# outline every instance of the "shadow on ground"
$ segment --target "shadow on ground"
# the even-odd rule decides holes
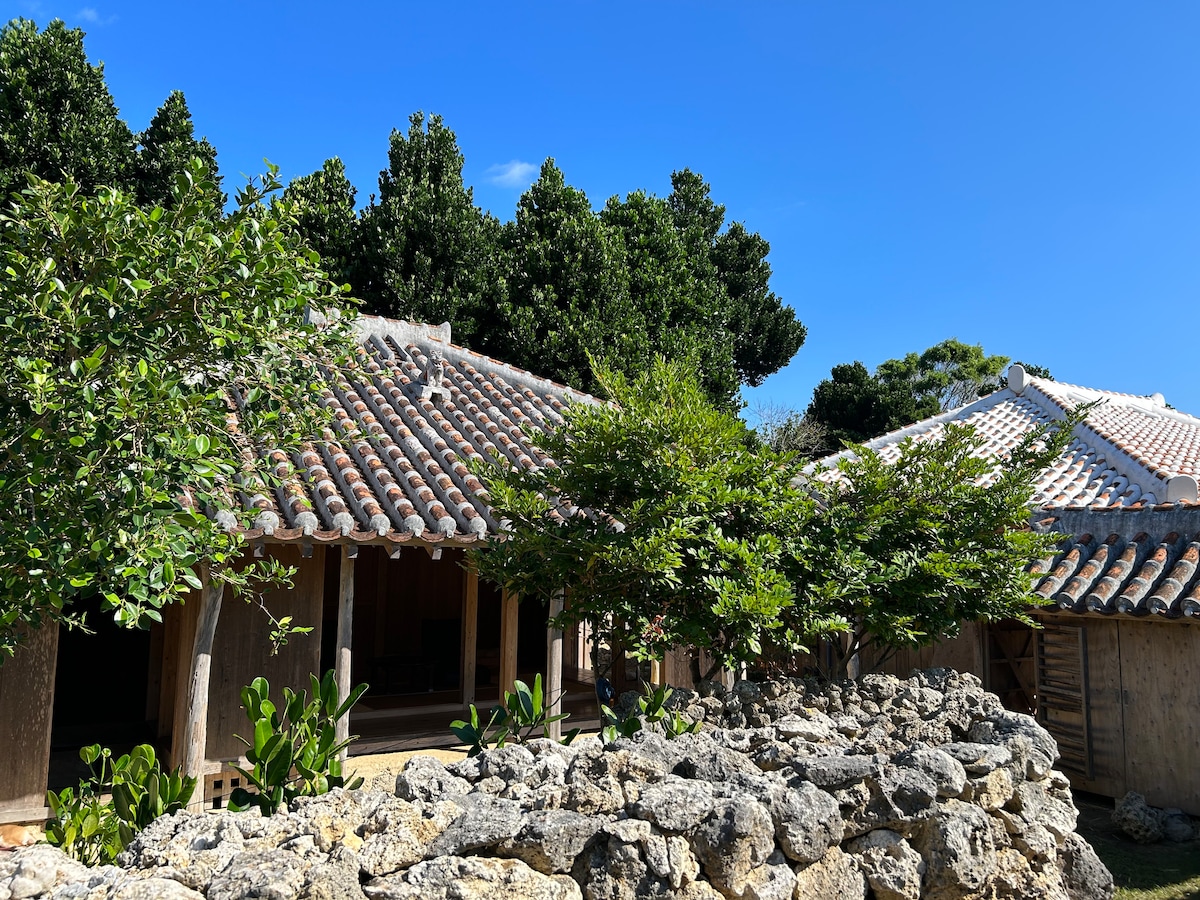
[[[1075,800],[1080,812],[1077,829],[1092,845],[1101,859],[1114,875],[1118,900],[1200,900],[1200,842],[1174,843],[1165,842],[1152,845],[1138,845],[1111,823],[1113,800],[1076,791]]]

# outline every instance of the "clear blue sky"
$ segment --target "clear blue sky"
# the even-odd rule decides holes
[[[573,3],[139,3],[116,0],[0,2],[0,12],[84,27],[89,56],[104,61],[110,87],[131,128],[142,128],[171,89],[185,91],[199,132],[215,143],[226,178],[259,171],[266,156],[289,176],[313,171],[327,156],[340,155],[365,201],[386,161],[387,136],[416,109],[440,113],[457,133],[478,203],[507,219],[524,184],[502,184],[496,173],[514,161],[535,166],[550,155],[598,207],[612,194],[643,188],[665,195],[672,169],[691,167],[711,182],[715,199],[771,242],[775,289],[809,328],[809,338],[792,363],[747,398],[805,407],[814,384],[836,363],[860,359],[869,366],[951,336],[1049,367],[1059,380],[1134,393],[1162,392],[1177,408],[1200,414],[1200,5],[1184,3]]]

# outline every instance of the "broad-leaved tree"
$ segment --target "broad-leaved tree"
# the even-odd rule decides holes
[[[746,663],[758,657],[765,633],[788,645],[813,634],[820,622],[795,605],[790,568],[793,545],[814,512],[811,497],[795,486],[796,462],[761,447],[740,419],[714,408],[684,364],[656,359],[644,375],[634,379],[601,368],[597,375],[613,402],[601,404],[575,403],[566,410],[567,422],[540,443],[559,464],[528,471],[511,468],[487,473],[493,507],[509,523],[506,538],[472,554],[481,574],[519,594],[525,602],[547,602],[559,591],[567,592],[565,620],[586,620],[602,635],[615,628],[617,642],[638,659],[654,658],[679,645],[711,648],[719,666]]]
[[[239,193],[237,210],[225,216],[220,191],[198,160],[167,207],[142,208],[131,195],[106,188],[91,196],[74,182],[33,181],[0,216],[0,630],[0,651],[11,653],[22,629],[50,621],[72,621],[72,601],[97,592],[118,623],[132,625],[161,620],[161,607],[200,585],[201,564],[211,566],[211,576],[241,586],[248,575],[230,565],[242,552],[241,538],[226,526],[251,523],[240,497],[266,493],[288,450],[316,431],[322,413],[313,400],[319,362],[337,365],[351,346],[338,328],[307,325],[307,308],[327,310],[339,303],[338,291],[262,197],[278,186],[273,175]],[[285,451],[267,471],[260,451]]]

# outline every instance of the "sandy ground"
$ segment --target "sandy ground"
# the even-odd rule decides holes
[[[419,755],[431,756],[444,763],[450,763],[463,759],[466,755],[466,748],[457,748],[453,749],[425,749],[393,753],[375,754],[348,758],[346,769],[349,777],[360,776],[366,781],[384,772],[399,773],[409,758]]]

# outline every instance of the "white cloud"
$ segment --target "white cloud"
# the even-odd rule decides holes
[[[486,179],[493,184],[504,187],[525,187],[529,185],[538,169],[536,164],[515,160],[505,163],[492,165],[484,173]]]
[[[116,21],[117,15],[107,16],[101,16],[99,12],[93,7],[84,7],[76,12],[75,17],[89,24],[101,26],[107,25]]]

